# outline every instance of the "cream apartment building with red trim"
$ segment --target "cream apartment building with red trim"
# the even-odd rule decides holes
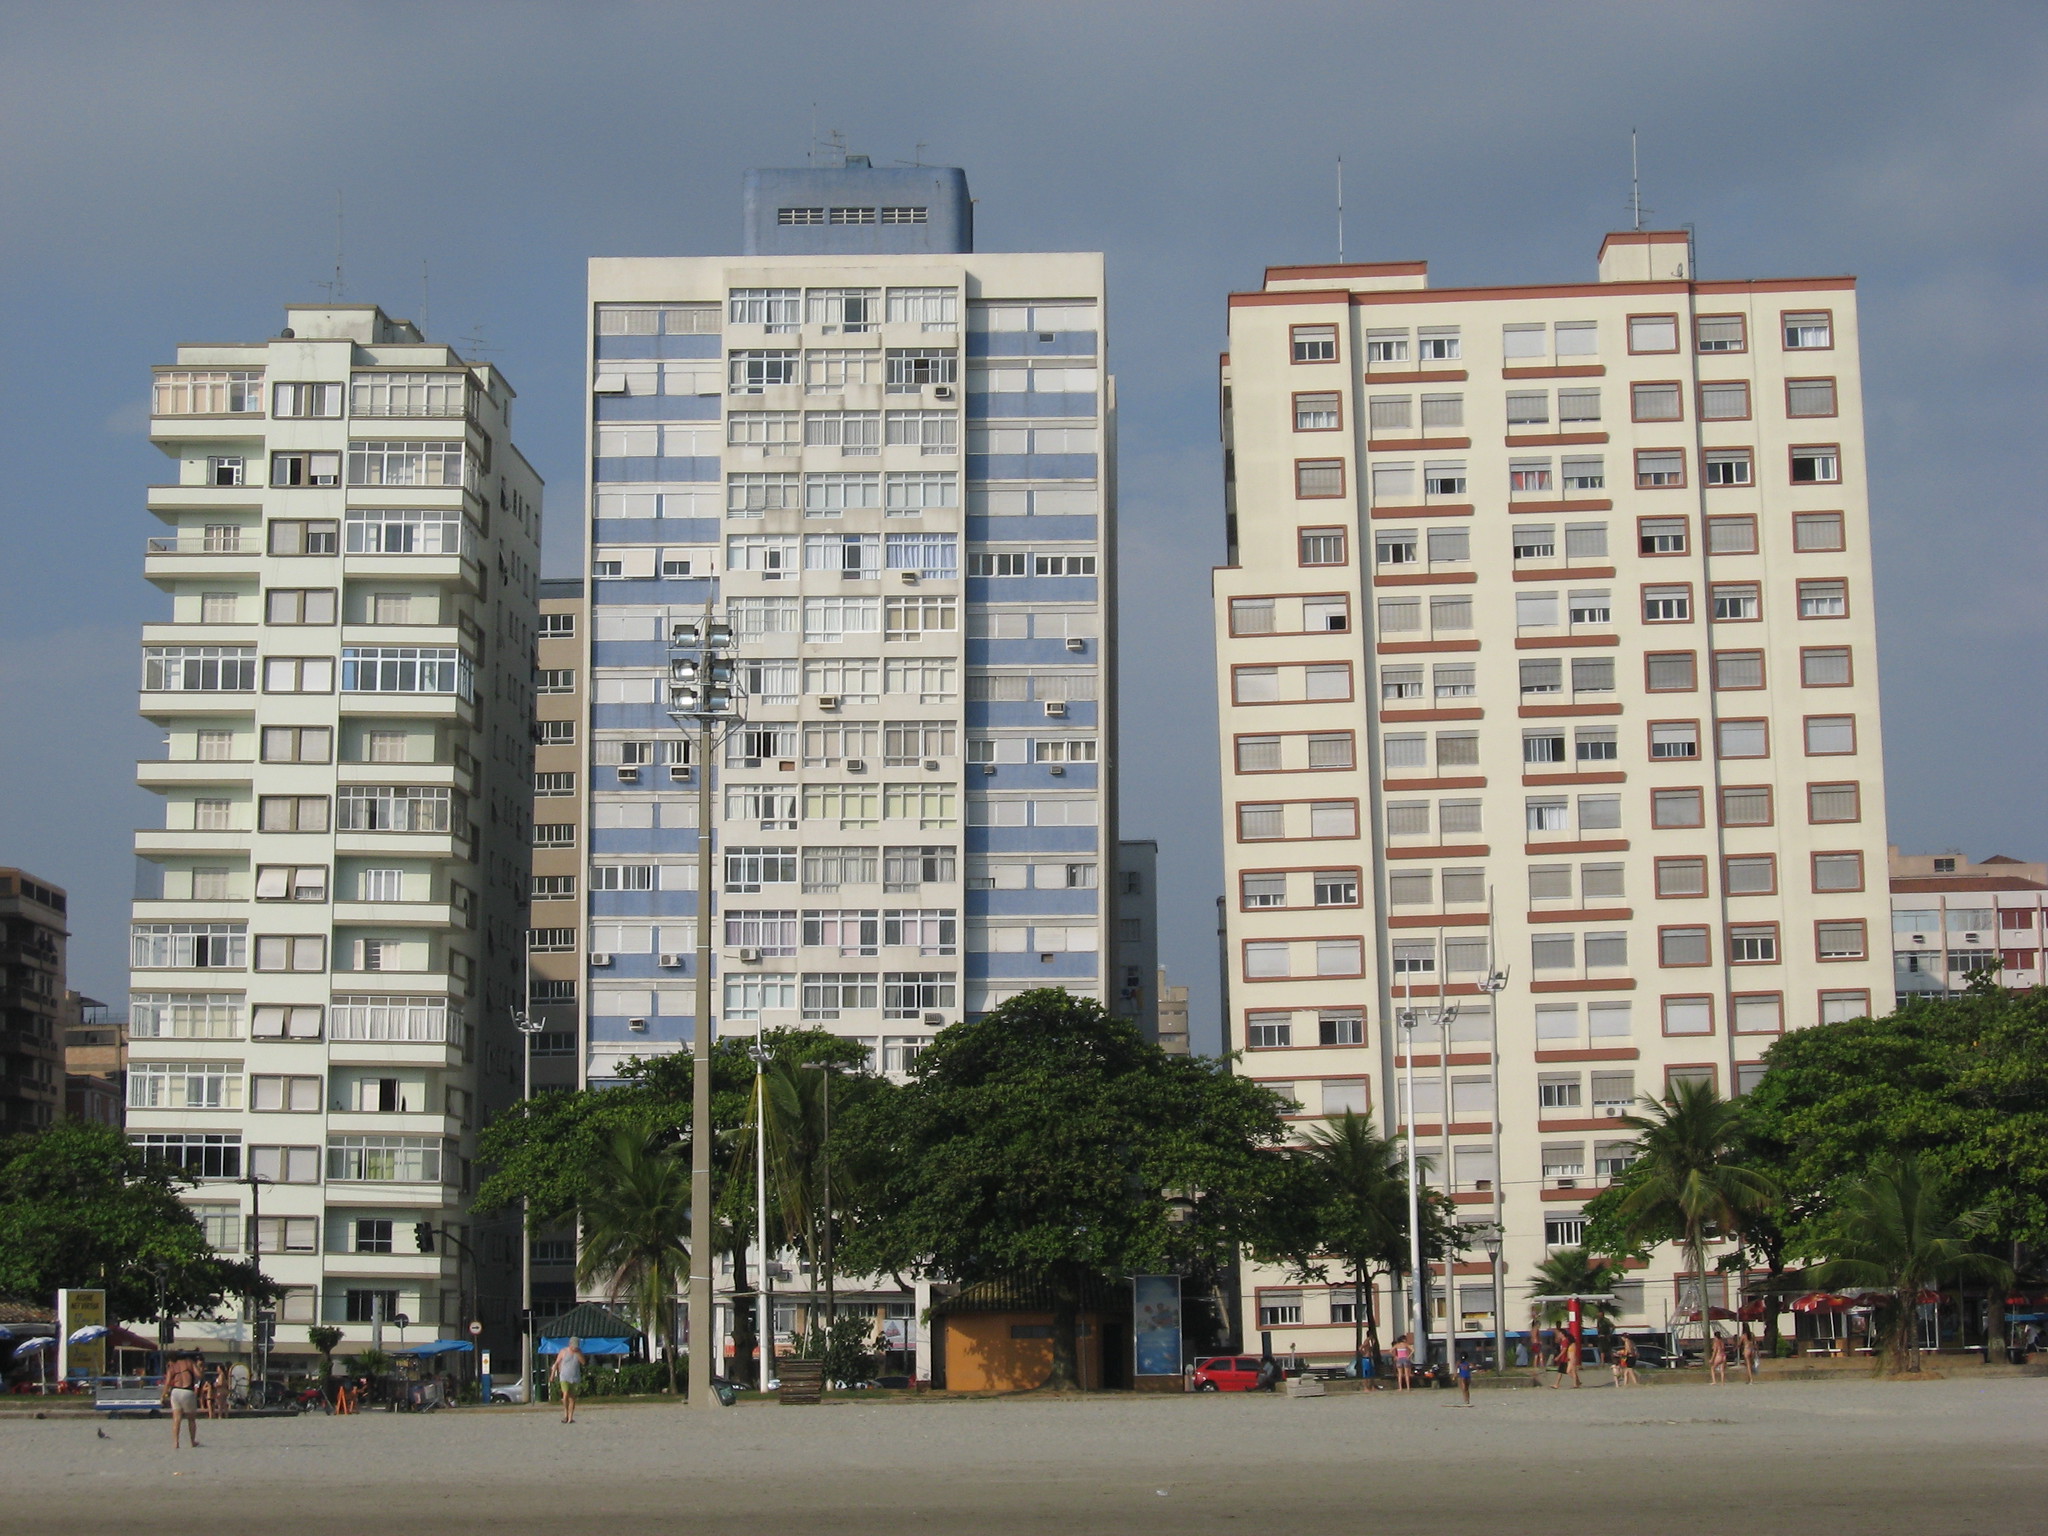
[[[1469,1222],[1501,1225],[1506,1329],[1528,1326],[1528,1277],[1547,1252],[1578,1240],[1581,1206],[1629,1157],[1619,1115],[1684,1074],[1741,1093],[1782,1031],[1891,1007],[1885,821],[1853,278],[1694,281],[1685,233],[1609,234],[1592,283],[1430,290],[1423,262],[1268,269],[1262,290],[1232,295],[1221,380],[1230,556],[1214,576],[1229,902],[1230,1047],[1244,1050],[1241,1070],[1289,1096],[1302,1130],[1354,1108],[1390,1132],[1409,1123]],[[1246,1277],[1244,1328],[1309,1353],[1350,1350],[1349,1290],[1297,1285],[1274,1270]],[[1494,1329],[1493,1271],[1477,1244],[1437,1296],[1431,1334],[1477,1339]],[[1623,1324],[1660,1325],[1679,1300],[1668,1251],[1627,1288]],[[1402,1108],[1400,1010],[1454,1005],[1458,1017],[1419,1034],[1414,1116]]]

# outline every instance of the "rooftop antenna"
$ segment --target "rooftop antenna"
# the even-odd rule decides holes
[[[475,358],[496,350],[495,346],[486,343],[484,325],[480,321],[472,326],[471,331],[458,339],[463,343],[465,355]]]
[[[422,295],[418,328],[424,341],[427,333],[429,310],[430,286],[429,265],[427,259],[422,259]]]
[[[1341,266],[1345,260],[1343,163],[1341,154],[1336,157],[1336,222],[1338,261]]]
[[[1642,208],[1640,198],[1640,185],[1637,146],[1637,130],[1632,127],[1631,132],[1632,226],[1635,231],[1642,230]]]
[[[345,229],[345,212],[343,204],[343,194],[337,190],[337,248],[332,280],[314,281],[312,286],[321,287],[327,292],[330,302],[337,302],[345,296],[344,263]]]
[[[914,152],[913,165],[918,167],[922,166],[922,150],[928,146],[928,141],[918,141],[914,146]]]
[[[815,169],[818,143],[817,112],[817,105],[815,101],[811,104],[811,121],[810,142],[807,154],[807,163]]]

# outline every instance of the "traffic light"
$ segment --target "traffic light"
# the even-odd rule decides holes
[[[275,1311],[265,1310],[257,1314],[254,1327],[254,1341],[258,1347],[265,1349],[272,1348],[275,1342],[276,1316]]]
[[[431,1253],[435,1251],[435,1229],[430,1222],[417,1222],[414,1227],[414,1234],[417,1251],[421,1253]]]

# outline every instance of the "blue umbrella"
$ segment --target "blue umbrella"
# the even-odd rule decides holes
[[[12,1330],[0,1324],[0,1341],[12,1339],[16,1336]]]
[[[16,1354],[41,1351],[55,1348],[57,1343],[54,1337],[45,1336],[24,1341],[16,1346]]]
[[[81,1345],[94,1342],[106,1336],[108,1329],[103,1325],[90,1325],[78,1330],[69,1336],[68,1342],[73,1345]]]

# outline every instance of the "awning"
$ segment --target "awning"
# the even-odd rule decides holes
[[[1737,1320],[1737,1313],[1722,1307],[1708,1307],[1709,1318],[1716,1321]],[[1679,1321],[1695,1323],[1701,1321],[1701,1315],[1698,1308],[1679,1315]]]
[[[578,1343],[583,1354],[591,1356],[627,1356],[630,1352],[630,1340],[625,1338],[581,1338]],[[569,1336],[540,1338],[537,1348],[539,1353],[548,1355],[557,1354],[567,1347]]]
[[[1831,1312],[1845,1311],[1853,1305],[1847,1297],[1825,1293],[1810,1293],[1794,1298],[1790,1304],[1791,1310],[1798,1313]]]
[[[472,1351],[474,1346],[467,1341],[453,1340],[436,1340],[413,1346],[404,1346],[392,1351],[395,1355],[428,1356],[436,1356],[451,1353]]]
[[[156,1342],[143,1337],[124,1327],[115,1326],[107,1335],[107,1341],[112,1348],[127,1350],[156,1351],[160,1347]]]

